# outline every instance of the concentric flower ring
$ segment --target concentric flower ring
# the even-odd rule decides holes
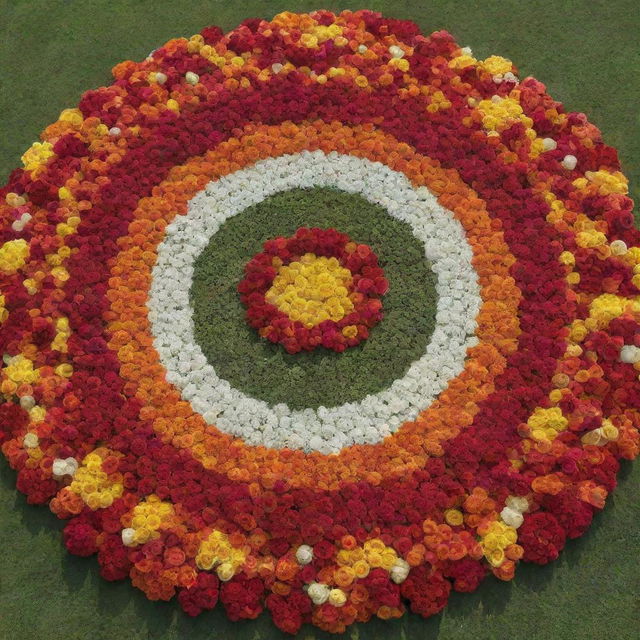
[[[142,63],[125,62],[114,68],[114,85],[85,93],[77,109],[66,110],[31,148],[0,194],[0,338],[5,356],[0,378],[2,447],[31,503],[45,503],[67,520],[65,543],[72,553],[97,554],[106,579],[128,577],[152,599],[178,597],[186,612],[194,615],[222,601],[231,619],[255,617],[266,605],[280,629],[294,633],[304,621],[338,632],[356,620],[401,616],[406,604],[425,617],[442,609],[451,590],[472,591],[490,570],[501,579],[512,578],[518,559],[542,563],[555,559],[568,537],[580,536],[615,485],[619,459],[637,456],[640,352],[640,241],[616,155],[582,114],[567,114],[533,78],[520,82],[512,63],[496,55],[479,62],[442,31],[425,38],[414,25],[367,12],[320,12],[247,21],[228,35],[213,27],[190,39],[171,40]],[[223,220],[272,192],[303,185],[329,185],[365,195],[414,227],[429,220],[440,247],[421,235],[438,275],[438,326],[430,342],[436,378],[410,368],[404,379],[354,405],[297,412],[243,396],[220,378],[193,345],[188,289],[193,260]]]

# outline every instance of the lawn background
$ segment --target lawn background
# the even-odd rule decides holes
[[[371,8],[395,17],[415,20],[425,33],[445,28],[464,46],[471,46],[477,57],[499,54],[514,60],[522,76],[533,75],[547,84],[550,94],[572,110],[584,111],[603,132],[606,141],[619,149],[624,171],[630,179],[632,196],[640,202],[640,136],[638,132],[640,92],[640,19],[637,0],[464,0],[338,2],[277,1],[91,0],[0,0],[0,183],[20,161],[20,156],[62,109],[76,104],[83,90],[110,83],[109,68],[123,59],[140,60],[171,37],[191,35],[210,23],[228,30],[247,17],[270,17],[283,10]],[[412,614],[392,622],[375,621],[351,628],[343,637],[366,640],[410,638],[433,639],[524,640],[636,639],[640,607],[640,573],[638,565],[640,546],[640,464],[622,464],[619,488],[583,538],[569,543],[560,560],[547,567],[520,565],[515,581],[506,584],[489,577],[475,594],[454,594],[444,613],[426,621]],[[61,523],[46,508],[29,506],[15,488],[15,474],[2,459],[0,463],[0,640],[161,640],[219,638],[260,640],[283,637],[265,614],[255,621],[229,623],[220,609],[190,620],[175,603],[152,603],[126,582],[108,583],[100,578],[95,558],[80,558],[66,554],[61,543]],[[306,640],[334,637],[307,626],[298,635]]]

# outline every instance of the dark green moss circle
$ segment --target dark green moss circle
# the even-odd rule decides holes
[[[424,247],[414,236],[408,225],[391,217],[383,207],[372,204],[360,196],[329,188],[313,188],[281,192],[225,221],[196,261],[190,299],[194,312],[195,338],[218,375],[240,391],[271,404],[286,403],[293,409],[316,408],[322,405],[329,407],[360,400],[366,395],[379,392],[405,373],[411,363],[423,354],[434,327],[436,306],[435,277],[424,255]],[[279,236],[291,236],[301,226],[326,228],[333,227],[349,235],[353,241],[368,244],[377,254],[389,283],[389,291],[383,298],[384,317],[363,343],[340,354],[322,348],[292,355],[287,354],[284,349],[263,339],[245,322],[245,309],[235,288],[242,278],[245,263],[261,250],[265,240]]]

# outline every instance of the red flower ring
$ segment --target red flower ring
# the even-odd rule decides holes
[[[512,64],[501,58],[473,59],[444,32],[422,37],[415,25],[366,12],[282,14],[270,22],[251,20],[225,36],[214,27],[188,40],[172,40],[141,64],[126,62],[114,68],[115,84],[84,94],[78,109],[65,111],[24,156],[25,168],[14,171],[1,193],[0,342],[6,356],[0,379],[2,446],[30,503],[48,503],[60,517],[69,519],[64,536],[68,550],[83,556],[97,552],[105,579],[130,578],[152,598],[178,597],[186,612],[195,614],[222,601],[231,619],[257,616],[266,605],[280,628],[293,633],[306,620],[335,632],[356,620],[400,616],[407,600],[412,610],[428,617],[443,608],[450,590],[473,591],[489,570],[504,580],[512,577],[518,559],[541,563],[556,559],[566,540],[582,534],[615,485],[619,459],[637,456],[640,352],[640,241],[616,155],[582,114],[566,113],[535,79],[518,80]],[[465,369],[430,406],[381,443],[350,446],[334,456],[250,446],[206,424],[180,392],[166,381],[144,315],[148,275],[169,220],[186,212],[186,200],[212,180],[265,157],[291,152],[287,147],[328,150],[383,161],[418,187],[426,185],[463,225],[472,248],[484,303],[476,321],[480,344],[470,349]],[[191,196],[172,196],[172,184]]]
[[[245,277],[238,286],[242,301],[247,307],[247,322],[263,336],[274,343],[281,343],[290,354],[304,350],[310,351],[319,346],[340,352],[365,340],[370,331],[383,317],[380,297],[388,290],[388,283],[378,263],[378,258],[368,245],[353,243],[348,236],[333,229],[324,230],[300,228],[292,238],[278,238],[265,242],[263,251],[252,258],[245,267]],[[295,280],[302,275],[304,279],[302,286]]]

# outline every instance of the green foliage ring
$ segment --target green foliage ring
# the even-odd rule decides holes
[[[361,196],[330,188],[292,189],[276,194],[232,217],[223,224],[196,261],[190,297],[194,314],[195,338],[216,373],[242,392],[273,405],[284,402],[293,410],[323,406],[329,407],[360,400],[367,395],[381,391],[406,372],[412,362],[424,353],[435,325],[436,302],[435,277],[425,256],[423,244],[413,236],[409,225],[391,217],[382,206],[371,204]],[[279,236],[292,236],[300,226],[328,228],[333,227],[349,235],[354,241],[368,244],[377,254],[389,283],[389,291],[383,298],[384,319],[373,329],[367,341],[340,354],[324,349],[290,355],[281,347],[261,338],[245,321],[245,309],[236,290],[247,261],[261,250],[264,241]]]

